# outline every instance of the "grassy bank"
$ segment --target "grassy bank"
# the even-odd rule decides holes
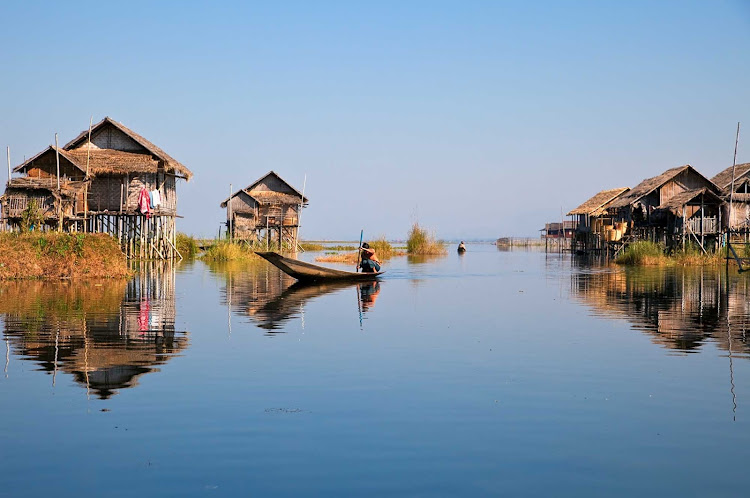
[[[615,259],[615,263],[622,265],[639,266],[700,266],[717,265],[725,263],[725,251],[721,251],[705,253],[695,244],[688,244],[684,249],[680,249],[670,254],[666,254],[665,249],[662,245],[646,241],[632,243]]]
[[[32,233],[25,234],[5,233],[0,235],[0,280],[17,279],[61,279],[87,277],[96,278],[122,278],[130,275],[125,256],[121,250],[117,241],[108,235],[102,234]]]
[[[442,255],[447,254],[447,250],[444,244],[438,240],[424,228],[415,223],[409,232],[406,244],[407,248],[407,252],[411,255]]]

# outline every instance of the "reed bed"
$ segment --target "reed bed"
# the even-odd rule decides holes
[[[660,244],[648,241],[642,241],[631,244],[615,259],[615,263],[622,265],[639,266],[705,266],[722,264],[725,260],[726,250],[704,253],[697,245],[692,243],[667,255],[664,247]]]
[[[198,241],[192,236],[185,234],[179,231],[176,236],[176,241],[177,249],[184,258],[191,259],[195,258],[200,251]]]
[[[383,261],[393,257],[405,255],[405,253],[394,248],[390,242],[383,236],[369,242],[370,247],[375,250],[377,258]],[[344,263],[356,265],[358,258],[357,246],[342,246],[348,251],[354,250],[353,252],[335,253],[328,253],[317,258],[316,261],[321,262]]]
[[[206,250],[200,258],[207,262],[234,261],[251,259],[256,257],[254,253],[247,244],[227,241],[218,241]]]
[[[411,255],[444,255],[448,253],[444,243],[436,239],[434,235],[430,233],[425,229],[421,227],[415,222],[409,232],[406,244],[407,252]]]
[[[300,242],[299,245],[302,250],[310,252],[321,251],[325,250],[327,248],[322,244],[314,242]]]

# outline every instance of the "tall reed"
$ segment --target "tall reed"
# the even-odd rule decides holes
[[[245,244],[226,241],[218,241],[206,250],[202,256],[201,259],[208,262],[225,261],[230,261],[248,259],[254,257],[254,254],[250,248]]]
[[[406,245],[408,253],[414,255],[443,255],[448,252],[444,244],[438,240],[424,228],[420,227],[418,223],[414,223],[409,232]]]

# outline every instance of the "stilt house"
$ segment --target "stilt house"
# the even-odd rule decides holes
[[[44,221],[38,229],[53,227],[70,231],[105,232],[117,237],[130,257],[172,259],[177,253],[175,245],[177,206],[177,179],[189,180],[192,174],[188,169],[151,142],[107,116],[90,129],[86,129],[62,148],[50,147],[13,169],[24,176],[9,180],[5,193],[1,198],[3,217],[13,229],[18,228],[29,205],[38,208]],[[139,202],[144,194],[150,199],[146,210]]]
[[[305,196],[274,172],[271,171],[247,187],[234,193],[219,205],[227,210],[227,228],[232,238],[253,243],[277,243],[280,248],[285,246],[296,249],[300,215],[301,209],[307,206],[308,200]]]
[[[704,245],[706,238],[716,241],[721,230],[721,207],[723,203],[720,188],[689,165],[684,165],[666,171],[660,175],[645,180],[629,191],[620,196],[608,205],[608,209],[615,214],[615,223],[624,223],[626,238],[630,240],[648,240],[664,243],[669,246],[693,240]]]
[[[747,236],[750,231],[750,163],[744,163],[725,169],[711,179],[721,190],[725,203],[723,211],[723,216],[730,228],[742,232]],[[734,171],[734,193],[731,197],[732,203],[731,209],[729,205],[730,195],[732,189],[733,169]]]
[[[607,240],[612,237],[612,231],[614,227],[612,217],[608,215],[607,206],[620,196],[631,189],[627,187],[601,191],[576,208],[567,213],[576,223],[576,248],[586,251],[592,249],[600,249],[602,241]]]

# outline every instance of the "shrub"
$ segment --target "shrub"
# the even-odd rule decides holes
[[[376,239],[369,242],[371,248],[376,251],[376,254],[379,259],[386,259],[390,258],[396,254],[391,244],[386,240],[385,236],[381,236]]]
[[[445,245],[435,239],[434,235],[427,232],[427,230],[419,226],[416,222],[409,232],[406,245],[408,253],[414,255],[442,255],[447,253]]]
[[[192,236],[179,232],[178,232],[176,236],[176,241],[177,249],[184,258],[191,259],[195,257],[199,253],[199,248],[197,240]]]
[[[22,233],[26,233],[35,228],[39,230],[44,222],[44,217],[42,211],[38,205],[37,201],[34,199],[30,199],[26,208],[21,214],[21,218],[20,229]]]

